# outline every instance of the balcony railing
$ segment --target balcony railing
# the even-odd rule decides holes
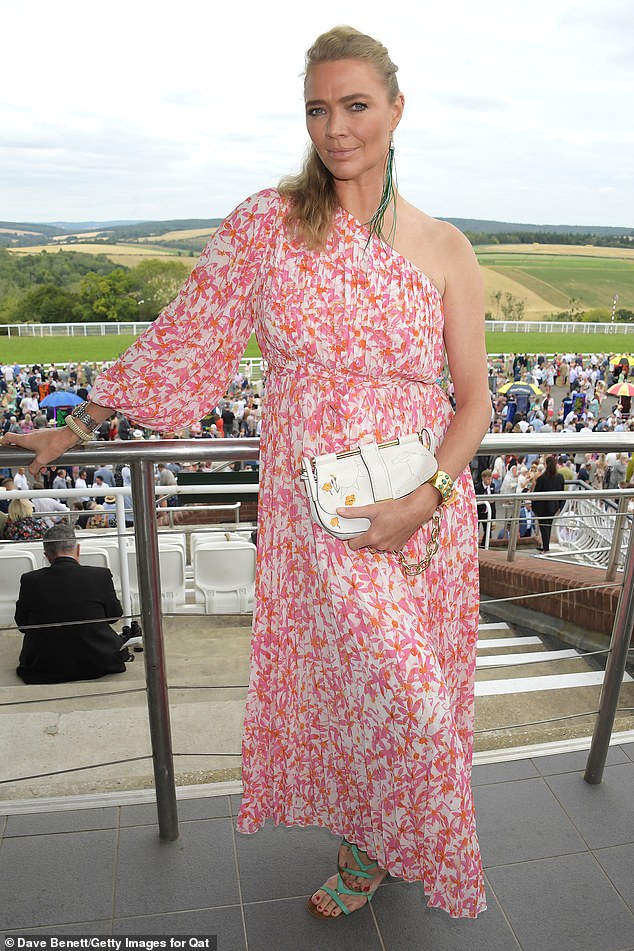
[[[179,836],[161,607],[154,463],[212,461],[218,463],[253,460],[259,453],[259,439],[227,439],[97,443],[68,451],[60,461],[64,466],[75,465],[128,463],[131,468],[135,542],[140,598],[140,615],[144,636],[144,653],[149,719],[160,838],[171,841]],[[634,621],[634,533],[630,533],[601,696],[585,774],[586,782],[597,783],[601,781],[617,707]],[[634,452],[634,434],[533,434],[487,435],[480,446],[480,454],[540,452]],[[0,466],[27,466],[33,456],[22,450],[1,448]]]

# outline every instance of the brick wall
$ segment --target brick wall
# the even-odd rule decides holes
[[[519,598],[514,604],[547,614],[588,630],[610,635],[620,590],[619,585],[605,586],[605,571],[598,569],[518,555],[515,561],[510,563],[506,561],[506,552],[480,550],[480,586],[481,594],[490,598],[516,597],[520,594],[533,594],[561,589],[581,589],[589,585],[601,585],[591,590],[577,590],[562,594],[547,594],[538,598]],[[622,578],[622,574],[617,574],[617,582]]]

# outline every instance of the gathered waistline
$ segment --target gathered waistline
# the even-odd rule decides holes
[[[325,370],[321,372],[315,370],[313,365],[309,369],[299,364],[269,364],[267,368],[267,376],[288,375],[295,377],[300,374],[309,382],[318,382],[327,384],[334,388],[341,386],[359,386],[377,388],[397,388],[412,384],[429,386],[441,384],[442,377],[438,377],[433,380],[424,380],[406,377],[370,377],[352,373],[348,374],[336,373],[331,373]]]

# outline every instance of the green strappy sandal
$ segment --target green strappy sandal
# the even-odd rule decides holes
[[[338,865],[338,889],[332,889],[326,885],[322,885],[319,890],[326,892],[342,910],[345,915],[349,915],[351,911],[340,898],[342,894],[364,897],[370,903],[376,890],[368,891],[353,890],[346,887],[341,876],[341,872],[346,872],[358,877],[369,879],[373,879],[376,873],[372,874],[370,870],[378,868],[378,862],[374,861],[368,864],[363,862],[360,858],[357,846],[342,838],[342,844],[351,849],[354,858],[360,869],[351,869]],[[313,916],[324,919],[332,919],[332,915],[326,915],[319,911],[313,901],[311,896],[308,901],[308,909]]]
[[[354,844],[347,841],[347,839],[343,838],[341,844],[351,849],[354,859],[360,868],[352,869],[338,865],[339,873],[344,872],[348,873],[360,878],[373,879],[376,873],[371,871],[378,869],[378,862],[374,861],[368,864],[364,863],[360,858],[358,847]],[[368,894],[363,891],[362,894]]]
[[[351,911],[342,900],[340,896],[343,894],[365,897],[368,902],[372,899],[374,892],[361,892],[356,890],[348,889],[344,884],[340,873],[338,873],[338,885],[337,889],[331,889],[328,885],[323,885],[318,889],[327,893],[341,909],[345,915],[351,914]],[[314,903],[311,896],[308,901],[308,909],[313,916],[324,919],[330,919],[337,916],[322,914]]]

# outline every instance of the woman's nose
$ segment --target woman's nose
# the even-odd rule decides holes
[[[329,137],[339,137],[346,133],[345,116],[340,110],[333,110],[328,119],[326,132]]]

